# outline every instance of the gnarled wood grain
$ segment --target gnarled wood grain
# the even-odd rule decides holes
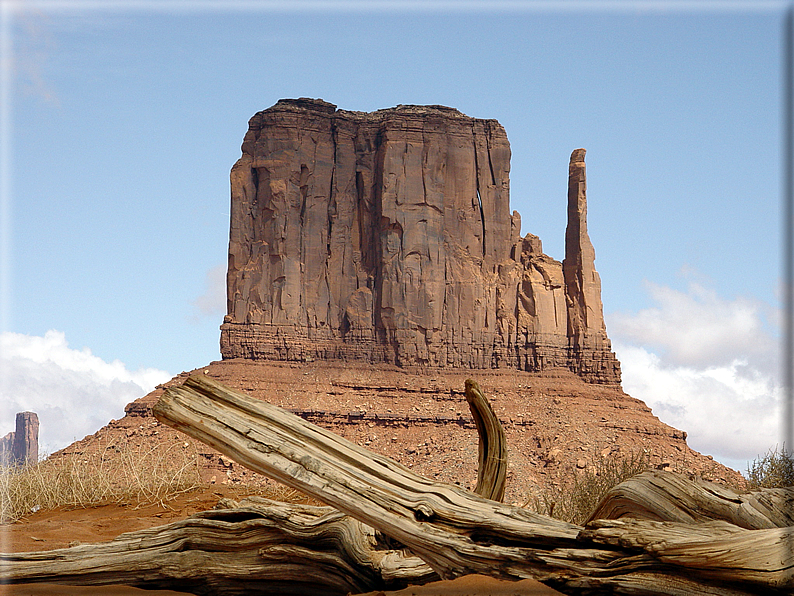
[[[581,528],[483,498],[459,488],[426,480],[393,461],[372,453],[273,406],[224,387],[204,377],[196,375],[180,386],[167,390],[154,410],[161,422],[183,429],[251,468],[301,490],[378,529],[403,544],[445,578],[473,572],[514,579],[532,577],[556,586],[608,593],[618,589],[638,594],[717,593],[724,593],[727,579],[699,573],[695,567],[678,565],[636,547],[597,542]],[[772,593],[780,588],[788,590],[784,559],[778,567],[783,576],[739,573],[730,588],[735,594]],[[735,570],[758,569],[758,561],[751,557],[736,563]],[[739,549],[752,534],[740,536],[723,548]],[[669,527],[674,536],[689,530],[690,523]]]
[[[112,543],[41,553],[12,554],[0,556],[0,580],[92,583],[125,577],[128,584],[187,589],[196,593],[236,594],[259,588],[264,594],[336,593],[372,590],[402,578],[432,575],[427,566],[397,549],[405,546],[444,579],[475,572],[508,579],[535,578],[570,594],[705,595],[793,594],[791,544],[792,528],[746,529],[725,521],[698,521],[710,515],[757,519],[730,494],[659,471],[641,477],[626,494],[643,492],[642,486],[651,486],[648,497],[635,499],[651,515],[677,515],[686,521],[610,520],[594,519],[584,528],[508,506],[455,487],[425,479],[390,459],[370,452],[272,405],[258,401],[199,375],[167,390],[154,410],[158,419],[212,446],[241,463],[328,503],[332,508],[292,508],[276,505],[238,507],[225,512],[206,512],[185,521],[122,536]],[[785,492],[753,496],[753,512],[786,501]],[[376,529],[399,544],[379,544]]]
[[[479,435],[478,464],[478,478],[475,493],[488,499],[501,502],[504,498],[508,460],[506,435],[499,421],[476,381],[468,378],[465,382],[465,396],[470,408]]]
[[[688,523],[712,520],[723,520],[745,529],[768,529],[794,525],[794,488],[763,489],[740,495],[725,487],[701,480],[691,480],[681,475],[658,471],[647,471],[617,485],[607,493],[588,520],[631,518]]]
[[[497,577],[517,578],[542,576],[555,571],[540,564],[529,569],[525,563],[536,551],[575,546],[580,527],[483,498],[456,486],[428,480],[389,458],[371,452],[279,408],[223,386],[201,374],[187,379],[183,385],[167,389],[153,410],[159,421],[184,431],[250,468],[300,490],[379,530],[407,547],[445,578],[483,571]]]
[[[690,524],[627,519],[623,520],[595,520],[579,535],[582,539],[626,549],[636,549],[644,551],[660,562],[691,570],[693,576],[715,579],[730,583],[750,585],[759,585],[790,590],[794,587],[794,527],[748,530],[724,521],[713,521]]]
[[[39,582],[92,586],[122,584],[148,588],[167,588],[217,596],[260,594],[345,594],[377,589],[394,589],[439,578],[423,561],[380,544],[375,530],[332,508],[285,504],[261,498],[250,498],[228,509],[207,511],[163,526],[122,534],[111,542],[47,551],[0,555],[0,582],[29,583]]]

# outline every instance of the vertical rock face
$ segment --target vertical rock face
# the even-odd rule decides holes
[[[610,372],[583,362],[593,360],[580,354],[592,337],[585,331],[576,344],[569,341],[568,311],[581,302],[567,299],[568,283],[560,263],[543,254],[537,237],[520,238],[520,217],[509,210],[510,147],[503,127],[494,120],[473,119],[444,106],[402,106],[370,113],[343,111],[322,100],[282,100],[251,118],[240,158],[231,171],[231,220],[227,290],[228,313],[221,328],[221,350],[224,358],[301,360],[338,359],[443,367],[517,367],[534,370],[557,366],[572,368],[594,381],[619,382],[619,370],[607,343],[603,345],[616,367]]]
[[[38,461],[38,445],[39,423],[37,414],[30,412],[16,413],[16,422],[15,429],[0,440],[0,465],[21,465]]]

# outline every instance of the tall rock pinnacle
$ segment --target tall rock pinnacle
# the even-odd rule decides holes
[[[585,149],[575,149],[571,155],[569,165],[567,222],[563,268],[568,306],[568,336],[574,357],[576,372],[587,374],[593,365],[598,366],[605,363],[594,363],[588,358],[577,358],[576,353],[587,353],[596,354],[610,351],[611,345],[606,333],[601,298],[601,279],[594,266],[595,252],[587,231],[587,215]]]
[[[596,382],[619,383],[619,370],[613,354],[589,355],[592,342],[569,342],[568,312],[576,302],[567,299],[568,285],[560,263],[543,254],[537,237],[520,238],[520,217],[509,210],[510,147],[503,127],[496,121],[471,118],[444,106],[401,106],[369,113],[344,111],[322,100],[303,99],[281,101],[251,118],[240,158],[231,170],[231,218],[227,288],[228,313],[221,328],[221,351],[224,358],[296,360],[335,359],[440,367],[545,369],[567,367]],[[582,366],[582,362],[610,360],[616,367]]]

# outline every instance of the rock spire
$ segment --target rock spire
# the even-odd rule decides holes
[[[21,412],[16,414],[15,430],[0,438],[0,465],[20,465],[38,462],[38,448],[39,422],[37,414],[33,412]]]
[[[591,332],[596,316],[571,322],[583,308],[600,310],[600,283],[592,288],[594,251],[585,249],[586,229],[583,191],[576,221],[580,260],[565,248],[580,286],[570,283],[561,263],[543,254],[536,236],[520,237],[520,216],[509,209],[510,148],[505,131],[497,121],[472,118],[445,106],[399,106],[370,113],[344,111],[322,99],[283,100],[252,117],[242,147],[242,155],[231,171],[231,217],[227,287],[228,313],[221,328],[222,357],[309,361],[314,359],[381,361],[402,366],[544,369],[556,367],[570,368],[592,382],[619,383],[619,366],[606,338]]]
[[[591,357],[575,358],[574,370],[586,377],[592,368],[598,369],[604,366],[609,366],[609,362],[599,362],[599,356],[605,356],[609,359],[611,344],[607,336],[601,299],[601,280],[594,266],[595,252],[587,231],[587,218],[585,149],[575,149],[571,155],[569,165],[567,221],[563,267],[568,313],[567,333],[572,354],[590,355]]]

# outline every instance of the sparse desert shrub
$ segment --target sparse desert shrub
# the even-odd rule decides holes
[[[758,456],[748,468],[746,477],[750,489],[775,488],[789,487],[794,486],[794,454],[786,450],[785,445],[780,449],[776,446],[768,451],[763,457]]]
[[[104,445],[90,445],[82,451],[52,456],[37,463],[14,467],[0,468],[0,523],[13,521],[33,511],[63,507],[90,507],[108,503],[128,503],[141,504],[160,503],[198,487],[201,483],[196,452],[185,448],[183,443],[148,447],[112,443]]]
[[[648,452],[641,451],[623,456],[599,457],[580,473],[575,475],[572,481],[560,487],[544,491],[538,496],[533,497],[527,504],[539,513],[577,524],[582,524],[590,515],[607,492],[616,485],[650,468],[650,458]]]

